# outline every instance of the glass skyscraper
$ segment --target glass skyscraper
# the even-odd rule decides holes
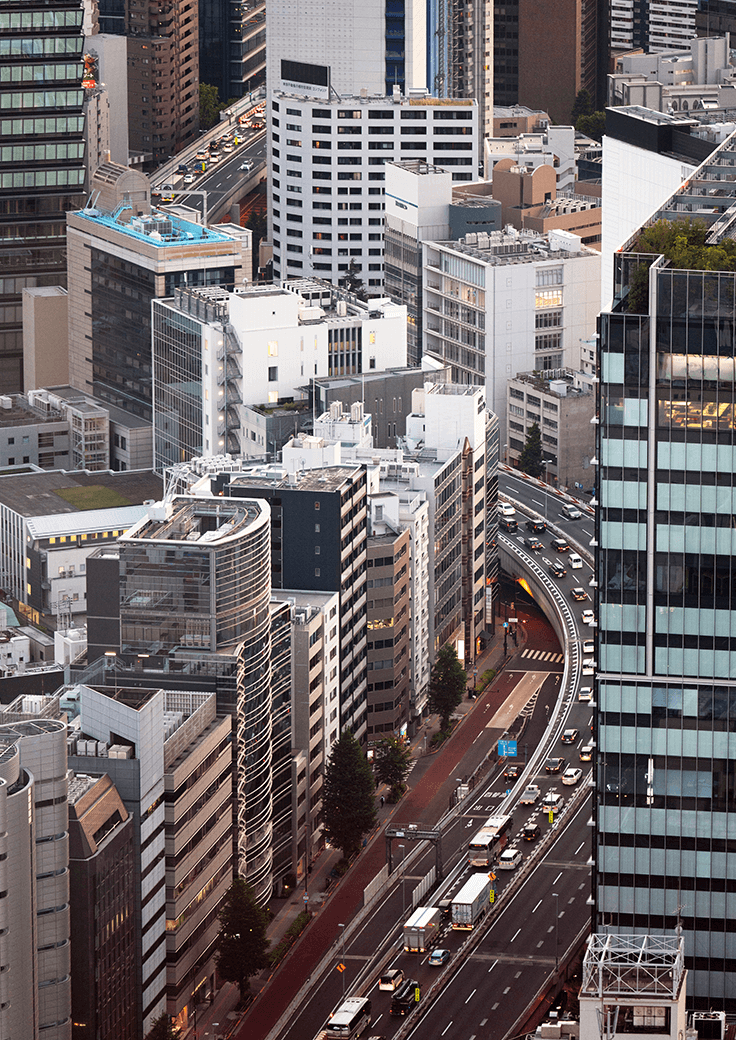
[[[638,233],[617,255],[614,308],[600,318],[600,368],[596,558],[598,590],[594,931],[601,932],[672,934],[681,922],[685,943],[689,1001],[696,1008],[736,1010],[736,358],[734,335],[736,327],[736,158],[731,135],[649,222],[648,240]]]
[[[83,35],[83,7],[80,0],[9,0],[0,13],[0,393],[17,392],[23,388],[23,362],[21,305],[22,289],[66,283],[65,213],[83,205],[84,165],[82,63]]]

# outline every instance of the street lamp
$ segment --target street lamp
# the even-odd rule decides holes
[[[402,884],[402,921],[405,913],[405,874],[404,867],[405,845],[401,843],[398,847],[402,850],[401,868]]]
[[[552,893],[553,897],[555,900],[555,973],[557,973],[559,969],[559,897],[558,893]]]
[[[341,946],[342,952],[341,956],[342,968],[341,974],[342,978],[342,994],[344,999],[345,993],[345,967],[344,963],[345,949],[344,943],[345,943],[345,923],[339,923],[338,926],[342,931]]]
[[[545,483],[549,488],[548,470],[548,466],[555,463],[554,459],[550,460],[544,459],[541,461],[545,468]],[[545,491],[545,525],[547,524],[548,512],[548,491]]]

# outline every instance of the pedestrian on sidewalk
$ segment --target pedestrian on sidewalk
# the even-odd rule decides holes
[[[385,798],[382,794],[380,797],[380,802],[381,808],[383,808],[385,804]]]

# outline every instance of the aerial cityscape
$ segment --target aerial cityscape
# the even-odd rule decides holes
[[[736,1040],[736,49],[736,0],[425,0],[3,0],[0,20],[0,1040],[627,1040]]]

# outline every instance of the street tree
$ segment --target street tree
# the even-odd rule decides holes
[[[173,1025],[170,1017],[165,1011],[162,1014],[156,1017],[149,1032],[146,1036],[146,1040],[177,1040],[180,1036],[180,1032],[179,1028]]]
[[[378,782],[385,784],[389,787],[389,800],[393,802],[398,801],[406,789],[405,779],[411,766],[411,748],[404,739],[391,736],[379,741],[375,749],[375,771]]]
[[[325,835],[330,843],[341,850],[346,861],[359,852],[364,835],[372,829],[376,822],[375,786],[371,768],[361,747],[350,731],[346,729],[333,746],[325,772],[323,784],[323,815]]]
[[[225,107],[225,103],[220,99],[218,90],[216,86],[205,83],[200,83],[199,90],[199,103],[200,129],[207,130],[211,128],[217,124],[219,120],[219,113]]]
[[[574,127],[581,116],[589,116],[593,111],[593,100],[590,93],[587,89],[583,88],[577,94],[571,112],[570,121]]]
[[[540,429],[538,424],[534,423],[528,430],[526,441],[518,460],[518,469],[532,477],[541,477],[544,468]]]
[[[459,661],[454,647],[448,643],[439,650],[430,676],[429,693],[429,707],[431,712],[439,714],[441,721],[440,727],[443,732],[449,732],[451,714],[461,702],[466,686],[467,676]]]
[[[241,878],[236,878],[226,893],[219,915],[220,931],[217,939],[216,962],[218,971],[221,977],[239,986],[241,1001],[247,989],[249,979],[267,965],[267,954],[269,943],[266,932],[269,921],[269,912],[257,902],[253,888]]]

